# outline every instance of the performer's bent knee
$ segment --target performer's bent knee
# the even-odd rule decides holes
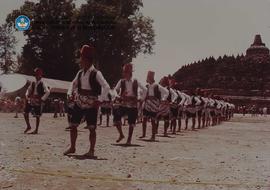
[[[88,131],[95,131],[96,129],[96,125],[89,125],[86,127],[90,130]]]

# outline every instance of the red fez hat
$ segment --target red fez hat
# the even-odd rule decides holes
[[[148,71],[148,73],[147,77],[153,79],[154,79],[155,74],[156,73],[152,71]]]
[[[175,85],[176,84],[176,80],[173,78],[168,78],[168,79],[170,83],[170,84]]]
[[[151,82],[149,83],[155,82],[154,75],[155,77],[155,72],[151,71],[148,71],[147,78],[147,82]]]
[[[43,74],[43,70],[40,68],[35,68],[34,71],[35,74],[38,75],[42,76]]]
[[[124,64],[123,68],[123,72],[124,72],[127,73],[125,72],[129,73],[133,72],[133,65],[129,63],[128,64]]]
[[[94,47],[92,46],[87,45],[83,45],[83,46],[80,51],[80,54],[82,58],[91,59],[94,57]]]
[[[163,76],[161,83],[166,86],[170,85],[169,84],[169,79],[166,75],[164,78]]]

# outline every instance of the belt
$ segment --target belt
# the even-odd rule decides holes
[[[39,95],[32,95],[31,98],[38,98],[36,99],[43,97]]]
[[[154,96],[149,96],[145,98],[147,99],[145,100],[157,100],[159,99]]]
[[[123,99],[125,101],[136,101],[137,103],[137,97],[132,97],[124,96]]]
[[[88,96],[95,96],[92,90],[90,90],[81,89],[77,92],[81,95]]]

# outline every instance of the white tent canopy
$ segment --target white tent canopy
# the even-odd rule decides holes
[[[4,93],[12,93],[17,91],[25,87],[26,84],[31,82],[35,81],[35,77],[21,74],[9,74],[5,75],[0,75],[0,83],[2,83],[2,86]],[[66,81],[56,80],[55,79],[43,78],[43,81],[50,87],[51,91],[51,93],[66,93],[70,85],[70,82]]]

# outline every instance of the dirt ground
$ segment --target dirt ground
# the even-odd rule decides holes
[[[77,190],[85,189],[98,190],[172,190],[179,189],[183,190],[214,189],[270,189],[270,117],[263,117],[253,118],[249,116],[243,117],[237,114],[234,119],[219,126],[213,127],[195,132],[187,131],[167,138],[163,137],[157,137],[158,142],[147,142],[138,138],[141,134],[141,124],[137,126],[133,140],[133,146],[127,147],[114,143],[118,136],[115,127],[98,127],[96,151],[97,159],[87,159],[82,156],[89,149],[88,131],[80,125],[77,146],[77,151],[74,156],[68,157],[62,155],[69,144],[69,132],[64,130],[67,124],[66,118],[52,118],[52,114],[44,114],[41,121],[40,133],[36,135],[24,135],[25,124],[21,114],[18,119],[13,118],[14,114],[0,114],[0,189],[37,190]],[[148,127],[148,139],[150,136],[150,127]],[[127,126],[124,133],[127,134]],[[160,133],[162,133],[162,127],[160,127]]]

